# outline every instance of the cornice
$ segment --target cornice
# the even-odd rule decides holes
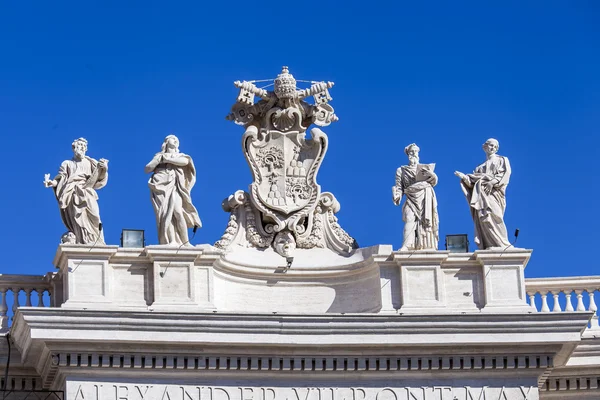
[[[296,348],[364,348],[373,347],[402,349],[435,347],[476,346],[494,347],[508,345],[526,348],[537,344],[570,346],[569,355],[578,342],[592,313],[486,314],[437,315],[383,315],[377,314],[321,315],[200,313],[195,314],[56,309],[20,308],[15,316],[13,327],[13,339],[26,360],[29,350],[44,343],[137,343],[142,346],[171,345],[177,343],[192,346],[242,346],[249,347],[272,346]]]

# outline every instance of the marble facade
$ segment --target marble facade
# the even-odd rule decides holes
[[[434,164],[418,164],[418,146],[408,145],[409,166],[399,168],[392,198],[397,205],[405,196],[403,212],[407,225],[403,245],[397,252],[390,244],[360,248],[336,218],[341,205],[332,193],[322,191],[316,177],[329,143],[321,128],[339,120],[330,105],[333,82],[313,82],[301,90],[286,66],[273,81],[273,92],[256,87],[255,81],[235,81],[239,94],[227,118],[244,128],[242,149],[254,178],[247,192],[240,189],[223,200],[222,209],[230,215],[224,234],[215,244],[190,245],[186,229],[202,225],[190,196],[196,174],[191,157],[178,152],[179,139],[171,134],[147,167],[161,244],[129,249],[103,243],[97,204],[81,227],[66,219],[67,229],[53,259],[56,271],[42,276],[0,275],[0,328],[6,340],[0,340],[0,374],[3,399],[134,400],[474,400],[600,399],[600,327],[594,295],[600,287],[600,277],[525,279],[525,270],[533,250],[513,248],[506,238],[503,216],[510,166],[506,157],[495,156],[499,143],[489,139],[484,145],[488,160],[469,175],[457,172],[470,205],[481,249],[467,254],[437,250],[438,232]],[[43,182],[54,189],[61,205],[60,185],[68,182],[92,197],[106,182],[106,159],[80,166],[88,147],[78,143],[71,173]],[[487,196],[500,200],[490,226]],[[164,186],[172,190],[163,199]]]
[[[359,249],[350,256],[341,256],[328,249],[296,250],[294,265],[286,270],[281,256],[272,249],[252,258],[253,249],[230,253],[206,244],[178,249],[168,245],[147,246],[141,249],[63,244],[58,248],[54,262],[59,272],[48,276],[45,281],[53,295],[50,307],[17,307],[10,332],[17,356],[15,370],[27,370],[40,388],[64,391],[66,399],[120,400],[125,399],[293,400],[440,399],[546,399],[544,389],[555,371],[569,371],[575,349],[589,374],[600,360],[581,343],[596,331],[588,327],[592,311],[556,312],[532,312],[524,271],[532,251],[512,248],[506,251],[480,250],[473,253],[451,253],[444,251],[420,251],[413,254],[393,250],[390,245]]]

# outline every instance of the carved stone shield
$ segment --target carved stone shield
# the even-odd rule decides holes
[[[270,210],[269,214],[281,223],[302,210],[310,210],[314,208],[320,194],[320,187],[316,182],[316,175],[326,151],[326,137],[320,130],[314,129],[312,139],[306,141],[304,132],[295,131],[283,132],[275,130],[270,130],[260,135],[252,135],[246,138],[245,147],[246,156],[252,168],[254,176],[254,181],[251,186],[251,194],[252,200],[259,208]],[[280,215],[273,215],[273,211]]]

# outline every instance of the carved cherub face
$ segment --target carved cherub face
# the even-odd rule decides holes
[[[74,233],[69,231],[62,235],[61,240],[61,244],[76,244],[76,237]]]
[[[499,147],[499,143],[496,139],[490,138],[483,145],[483,149],[487,155],[491,155],[496,153],[498,151]]]
[[[286,231],[284,232],[279,232],[276,236],[274,240],[274,249],[277,253],[283,257],[290,257],[294,251],[296,247],[296,243],[293,236],[290,232]]]

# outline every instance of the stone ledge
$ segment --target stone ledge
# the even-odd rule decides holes
[[[465,353],[465,349],[473,349],[474,355],[522,354],[551,354],[556,365],[562,365],[580,341],[581,333],[590,317],[589,313],[532,314],[496,315],[490,314],[392,316],[370,314],[340,315],[269,315],[168,313],[22,308],[16,314],[13,329],[16,347],[23,356],[24,363],[31,365],[39,359],[39,354],[48,354],[65,348],[77,352],[98,350],[102,346],[126,353],[128,346],[135,345],[139,353],[156,352],[158,347],[166,353],[181,352],[194,354],[200,348],[204,351],[235,352],[250,353],[271,348],[280,353],[293,348],[296,355],[299,351],[326,354],[357,352],[364,354],[374,348],[385,349],[386,354],[414,354],[419,352],[451,355]]]
[[[14,330],[22,324],[26,324],[30,329],[87,329],[98,330],[182,332],[222,332],[278,334],[369,334],[418,333],[423,336],[451,330],[453,334],[462,333],[489,333],[502,332],[507,334],[538,333],[558,334],[563,333],[576,333],[578,342],[592,314],[591,312],[539,313],[521,313],[481,314],[461,313],[452,314],[394,315],[360,313],[356,314],[303,314],[261,313],[245,314],[216,312],[208,313],[180,313],[134,312],[118,310],[77,310],[54,308],[21,307],[15,316]]]

